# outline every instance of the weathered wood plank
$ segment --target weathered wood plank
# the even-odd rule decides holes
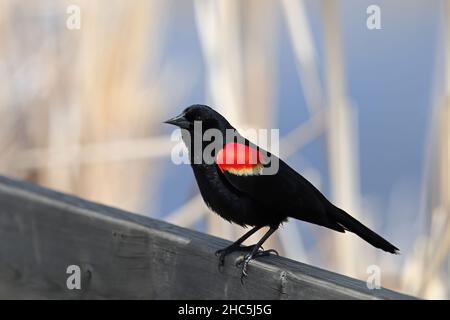
[[[389,290],[369,290],[363,282],[280,257],[262,258],[251,263],[248,277],[242,286],[240,280],[240,271],[233,264],[239,254],[234,254],[229,257],[222,272],[218,271],[215,251],[227,245],[228,241],[159,221],[90,202],[26,183],[0,177],[0,298],[51,298],[74,299],[80,298],[165,299],[406,299],[411,298]],[[81,290],[69,290],[66,286],[66,268],[70,265],[80,265],[82,272]]]

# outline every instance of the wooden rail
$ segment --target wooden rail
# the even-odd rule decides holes
[[[91,298],[156,299],[406,299],[410,297],[385,289],[369,290],[366,283],[281,257],[266,257],[250,263],[249,275],[243,286],[240,281],[240,270],[233,265],[239,253],[229,256],[223,270],[219,272],[214,252],[230,243],[212,236],[172,225],[167,223],[87,201],[30,184],[0,177],[0,298],[28,298],[87,299]],[[70,265],[80,266],[80,289],[67,289],[67,278],[72,275],[65,272]]]

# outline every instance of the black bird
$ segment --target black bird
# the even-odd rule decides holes
[[[219,265],[223,265],[225,256],[235,251],[250,251],[245,256],[242,265],[241,281],[247,274],[248,263],[256,257],[273,253],[275,250],[261,251],[261,246],[277,229],[289,217],[301,220],[342,232],[351,231],[375,247],[391,253],[397,254],[399,250],[393,245],[355,219],[343,210],[337,207],[327,200],[323,194],[301,175],[280,159],[253,144],[241,136],[233,126],[220,114],[206,105],[192,105],[184,110],[180,115],[165,122],[182,128],[182,138],[188,149],[192,168],[203,199],[210,209],[225,219],[244,227],[249,226],[254,227],[231,245],[217,252],[219,256]],[[207,152],[210,141],[203,141],[195,147],[195,134],[203,135],[208,129],[214,129],[222,134],[223,141],[217,140],[220,147]],[[240,245],[254,233],[265,226],[269,227],[268,231],[255,245],[246,247]],[[275,174],[266,174],[274,161],[278,161],[278,169]],[[201,122],[201,131],[194,133],[197,121],[197,127]],[[227,134],[231,132],[235,135]]]

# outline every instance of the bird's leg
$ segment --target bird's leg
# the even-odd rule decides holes
[[[248,251],[253,250],[256,245],[243,247],[240,246],[243,242],[260,229],[262,228],[261,226],[257,226],[252,229],[239,238],[239,239],[229,246],[223,249],[216,251],[216,255],[219,256],[219,267],[223,266],[224,265],[225,257],[229,254],[235,251],[241,251],[239,250]]]
[[[258,242],[254,247],[250,253],[244,256],[242,264],[241,281],[241,283],[243,283],[243,279],[248,275],[247,272],[248,265],[251,260],[257,257],[270,255],[270,253],[274,253],[279,254],[274,250],[273,249],[264,251],[258,251],[259,249],[266,240],[275,232],[277,228],[270,227],[270,228],[267,232]]]

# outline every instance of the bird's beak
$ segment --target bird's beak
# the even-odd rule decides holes
[[[163,122],[166,123],[174,125],[184,129],[188,129],[190,124],[190,122],[185,118],[183,113],[179,115],[166,121]]]

